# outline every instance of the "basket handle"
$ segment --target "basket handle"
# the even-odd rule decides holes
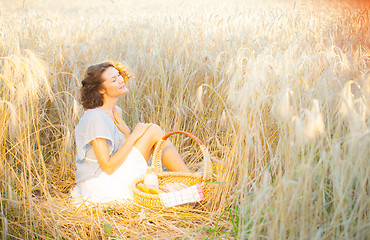
[[[189,137],[195,141],[201,150],[203,155],[204,170],[202,178],[202,181],[210,181],[212,178],[211,166],[210,161],[210,157],[209,153],[207,149],[199,139],[199,138],[188,132],[182,131],[174,131],[166,134],[159,140],[156,146],[153,154],[152,165],[156,173],[160,173],[163,172],[162,167],[162,160],[161,162],[162,155],[162,151],[164,144],[169,136],[173,135],[174,134],[183,134]]]

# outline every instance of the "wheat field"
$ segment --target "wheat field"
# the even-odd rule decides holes
[[[0,193],[0,228],[3,239],[367,239],[370,235],[369,205],[370,149],[370,18],[368,1],[261,1],[249,0],[213,1],[77,0],[53,1],[3,0],[0,4]],[[71,204],[69,192],[74,185],[75,158],[74,129],[83,113],[78,94],[81,78],[87,66],[106,60],[122,61],[130,67],[135,77],[129,84],[130,93],[117,103],[123,109],[125,121],[132,127],[139,122],[156,122],[166,131],[185,130],[199,137],[209,149],[216,183],[213,194],[206,202],[193,207],[155,210],[134,204],[79,208]],[[202,171],[202,157],[199,150],[189,139],[180,136],[171,138],[193,171]]]

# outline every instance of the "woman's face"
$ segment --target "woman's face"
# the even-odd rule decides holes
[[[125,85],[122,77],[119,73],[117,69],[113,67],[109,67],[103,72],[102,77],[103,81],[102,84],[102,88],[100,91],[101,94],[105,94],[108,96],[113,97],[117,97],[122,95],[128,92],[128,90]]]

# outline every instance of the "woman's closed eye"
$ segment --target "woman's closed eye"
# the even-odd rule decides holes
[[[112,80],[113,78],[113,82],[115,82],[118,78],[122,77],[119,73],[118,75],[113,77]]]

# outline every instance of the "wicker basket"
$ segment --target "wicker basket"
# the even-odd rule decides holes
[[[158,176],[159,181],[159,185],[163,185],[167,183],[174,182],[183,183],[189,186],[200,184],[204,195],[206,199],[209,193],[210,189],[207,183],[211,182],[212,176],[209,153],[207,149],[199,139],[190,133],[182,131],[175,131],[166,134],[162,138],[157,144],[153,154],[152,165],[154,169]],[[189,137],[195,141],[200,148],[203,154],[204,171],[203,174],[190,173],[176,172],[163,172],[162,167],[162,163],[161,159],[163,146],[169,136],[174,134],[183,134]],[[144,206],[149,207],[156,208],[160,208],[164,207],[162,203],[158,194],[151,194],[143,192],[137,188],[137,184],[144,182],[144,177],[141,177],[134,180],[131,185],[131,188],[133,192],[133,197],[136,202]]]

